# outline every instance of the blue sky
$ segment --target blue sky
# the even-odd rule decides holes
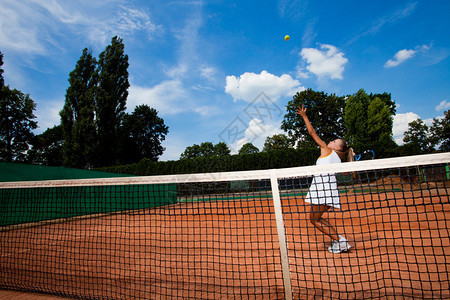
[[[132,112],[137,105],[146,104],[156,109],[170,130],[163,145],[167,149],[160,160],[177,160],[186,147],[208,141],[215,144],[224,141],[235,153],[243,143],[250,141],[261,150],[266,137],[279,133],[286,105],[296,92],[309,88],[339,95],[353,94],[362,88],[368,93],[390,93],[397,104],[397,115],[394,120],[394,137],[400,142],[409,122],[419,117],[428,122],[450,108],[450,0],[386,1],[313,1],[309,0],[247,1],[94,0],[0,0],[0,50],[4,55],[5,83],[27,94],[37,103],[36,113],[40,133],[60,122],[58,112],[63,108],[69,73],[73,70],[85,47],[90,48],[96,58],[116,34],[122,38],[129,58],[129,78],[130,84],[127,111]],[[283,40],[287,33],[291,37],[289,41]]]

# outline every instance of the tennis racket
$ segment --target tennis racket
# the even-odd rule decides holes
[[[372,150],[367,150],[362,153],[354,156],[355,160],[355,161],[364,160],[370,160],[375,158],[375,152]]]

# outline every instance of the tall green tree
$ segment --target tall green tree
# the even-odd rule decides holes
[[[96,86],[97,82],[95,73],[97,60],[92,56],[92,52],[85,48],[73,71],[69,75],[69,86],[66,93],[66,98],[64,106],[60,113],[61,119],[63,138],[64,136],[63,161],[64,166],[83,168],[89,168],[96,164],[96,151],[98,147],[96,124],[95,123],[95,104]]]
[[[121,38],[115,36],[107,47],[99,56],[98,66],[96,72],[98,82],[97,87],[95,101],[98,135],[98,150],[97,165],[102,166],[114,165],[117,162],[119,155],[118,151],[119,147],[119,128],[125,115],[126,103],[128,95],[129,82],[128,79],[128,56],[124,52],[124,45]]]
[[[168,127],[164,124],[164,120],[158,116],[157,110],[146,105],[141,105],[135,108],[133,114],[126,114],[124,117],[121,129],[122,142],[120,154],[121,159],[120,160],[121,163],[131,163],[139,161],[143,158],[147,158],[153,161],[157,161],[165,149],[161,144],[168,132]]]
[[[286,105],[287,112],[282,123],[281,128],[288,133],[289,137],[292,141],[299,141],[299,146],[315,146],[314,142],[308,133],[304,122],[301,117],[296,114],[297,107],[306,106],[309,119],[313,125],[319,137],[325,141],[330,141],[344,136],[345,132],[345,128],[343,118],[344,109],[346,102],[344,97],[339,97],[334,94],[329,95],[323,92],[316,92],[310,88],[295,95],[291,101]]]
[[[378,157],[386,156],[391,149],[396,147],[392,134],[393,124],[393,116],[395,113],[395,103],[390,98],[390,94],[373,94],[369,95],[361,88],[357,93],[348,97],[344,114],[344,121],[347,132],[344,139],[358,152],[370,149],[375,151]]]
[[[396,113],[396,104],[394,100],[392,100],[391,94],[386,92],[382,93],[383,94],[375,93],[376,94],[371,93],[369,96],[370,99],[373,100],[376,98],[379,98],[383,103],[389,107],[389,111],[390,110],[392,115],[395,115]]]
[[[16,89],[10,89],[9,86],[3,86],[0,101],[0,160],[9,161],[18,161],[22,162],[26,160],[26,154],[30,147],[34,135],[31,131],[37,128],[37,122],[33,120],[35,119],[34,111],[36,107],[35,103],[28,94],[24,94]]]
[[[347,98],[347,103],[345,109],[344,118],[345,126],[347,130],[345,137],[347,141],[352,147],[358,151],[366,150],[369,139],[367,135],[368,126],[367,121],[367,111],[370,103],[370,99],[364,90],[359,90],[357,93]]]
[[[394,148],[397,146],[393,138],[393,113],[391,109],[388,104],[380,98],[376,97],[370,103],[368,107],[367,114],[367,133],[372,145],[368,147],[378,151],[379,155],[384,156],[389,150]]]

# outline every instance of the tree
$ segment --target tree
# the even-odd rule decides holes
[[[203,142],[205,143],[201,143],[199,148],[200,152],[200,156],[207,157],[214,156],[214,147],[213,143],[209,142]]]
[[[358,152],[364,151],[370,149],[375,151],[377,155],[382,157],[386,155],[391,149],[396,147],[392,134],[393,122],[393,114],[395,114],[395,104],[390,98],[390,94],[385,93],[368,96],[362,88],[357,93],[348,97],[344,113],[344,121],[347,131],[344,139]],[[381,98],[377,96],[375,95],[381,95]]]
[[[95,99],[96,117],[96,121],[98,136],[98,149],[97,166],[103,166],[112,165],[116,163],[119,156],[118,152],[120,139],[118,134],[120,126],[125,115],[126,103],[129,85],[128,78],[128,56],[124,54],[124,45],[121,39],[116,36],[112,39],[111,45],[107,46],[105,50],[99,56],[98,66],[96,72],[98,82]]]
[[[333,94],[329,96],[323,92],[318,92],[308,89],[296,94],[286,107],[287,113],[284,117],[281,128],[288,133],[289,138],[293,141],[298,141],[305,146],[316,145],[308,133],[305,125],[301,117],[296,114],[297,108],[303,105],[307,107],[309,119],[313,125],[319,137],[325,141],[330,141],[344,136],[345,132],[345,128],[343,118],[343,114],[346,101],[344,97],[339,97]]]
[[[293,148],[293,144],[292,142],[286,135],[282,134],[276,134],[271,137],[267,137],[264,144],[264,148],[263,148],[262,152],[267,152],[272,150],[285,149]]]
[[[188,146],[182,154],[181,153],[180,159],[193,159],[198,157],[202,157],[221,156],[229,155],[231,152],[227,145],[222,142],[217,143],[219,144],[214,145],[210,142],[204,142],[199,145],[195,144],[192,146]]]
[[[194,144],[194,145],[186,147],[185,151],[180,155],[180,159],[194,159],[194,158],[203,156],[200,145]]]
[[[34,135],[31,131],[37,128],[37,122],[33,120],[36,118],[34,112],[36,105],[29,95],[26,95],[15,89],[11,90],[8,86],[3,86],[0,101],[0,160],[10,161],[25,161],[26,157],[26,153],[29,149],[31,141]]]
[[[97,82],[95,74],[96,60],[92,55],[91,51],[85,48],[73,71],[69,75],[69,81],[70,85],[67,90],[65,104],[63,109],[60,113],[64,143],[63,154],[64,159],[63,164],[70,167],[89,168],[93,166],[96,162],[97,136],[95,121],[95,110],[94,102]]]
[[[370,103],[367,109],[367,134],[369,138],[370,142],[366,148],[376,150],[379,156],[383,156],[387,153],[389,149],[396,148],[396,144],[393,138],[393,114],[391,109],[381,98],[375,97]]]
[[[404,134],[403,140],[405,144],[410,144],[414,145],[422,152],[427,152],[429,148],[429,127],[420,119],[416,119],[418,120],[413,121],[408,124],[408,130]]]
[[[164,120],[157,115],[158,112],[154,109],[146,105],[141,105],[135,108],[133,114],[126,114],[124,117],[121,129],[122,142],[120,154],[121,158],[121,163],[130,163],[139,161],[143,158],[147,158],[153,161],[157,161],[159,156],[161,156],[165,148],[162,147],[161,144],[168,132],[168,127],[164,124]]]
[[[373,100],[376,98],[379,98],[383,103],[389,107],[389,111],[390,110],[392,115],[395,115],[396,113],[396,103],[391,98],[391,94],[389,93],[384,92],[383,94],[374,94],[372,92],[369,96],[370,99]]]
[[[405,142],[405,145],[411,148],[415,149],[415,154],[424,153],[430,153],[435,151],[435,148],[439,141],[439,138],[437,138],[435,133],[440,133],[438,127],[436,118],[434,124],[431,128],[420,119],[418,119],[409,123],[408,124],[408,130],[404,132],[403,142]]]
[[[242,146],[238,152],[238,154],[254,154],[259,152],[259,149],[251,143],[249,142],[248,142]]]
[[[368,95],[361,89],[355,94],[351,96],[347,99],[347,103],[345,109],[344,118],[345,126],[347,130],[345,137],[346,141],[355,149],[359,151],[367,150],[365,148],[369,141],[369,137],[367,135],[367,113],[368,107],[370,103],[370,99]]]
[[[433,120],[433,124],[430,129],[433,140],[436,144],[440,144],[440,145],[439,149],[443,151],[450,151],[450,111],[445,111],[444,113],[444,117],[441,119],[434,118]]]
[[[40,135],[35,136],[32,143],[33,145],[32,149],[29,152],[28,161],[34,163],[32,164],[37,164],[49,166],[61,166],[63,162],[63,135],[62,126],[60,125],[48,129]]]
[[[215,145],[213,150],[214,152],[214,156],[226,156],[231,154],[231,151],[227,145],[223,142],[220,142]]]

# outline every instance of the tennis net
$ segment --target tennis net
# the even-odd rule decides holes
[[[449,171],[450,153],[437,154],[284,169],[223,173],[158,176],[0,183],[0,289],[45,293],[78,299],[230,299],[298,299],[320,297],[333,299],[366,298],[385,299],[398,297],[424,299],[450,299],[450,232]],[[332,239],[311,223],[317,219],[317,206],[311,205],[313,191],[327,199],[335,197],[341,207],[326,210],[320,220],[322,225],[327,222],[347,239],[351,248],[341,253],[329,253]]]

